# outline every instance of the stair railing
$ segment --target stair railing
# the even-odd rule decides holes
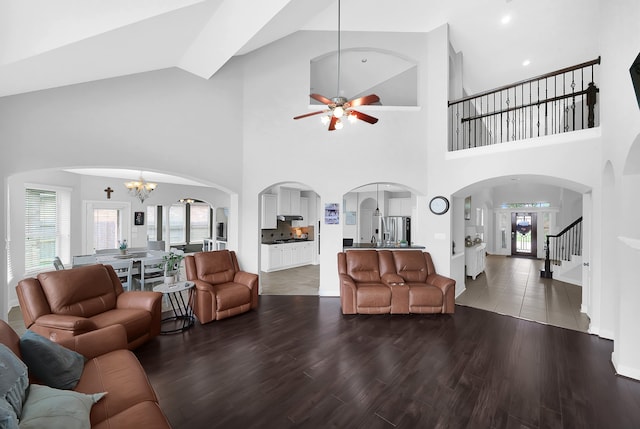
[[[598,122],[598,113],[596,109],[597,97],[599,90],[595,83],[595,66],[600,64],[600,57],[593,60],[457,100],[449,102],[449,151],[454,151],[543,136],[595,127]]]
[[[552,278],[551,264],[556,265],[561,265],[562,261],[569,261],[572,255],[582,256],[582,216],[556,235],[547,235],[545,246],[545,269],[541,272],[541,276],[547,278]]]

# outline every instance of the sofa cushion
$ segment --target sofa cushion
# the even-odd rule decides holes
[[[67,270],[40,273],[37,277],[51,309],[51,313],[86,317],[90,317],[114,308],[116,304],[116,296],[114,286],[108,271],[104,266],[99,264]]]
[[[391,288],[385,285],[378,283],[359,283],[357,289],[357,307],[389,307],[391,304]]]
[[[346,273],[357,282],[380,282],[380,274],[377,251],[361,250],[363,251],[346,251]]]
[[[134,405],[127,409],[109,418],[108,420],[92,425],[92,429],[128,429],[161,428],[170,427],[170,425],[157,403],[150,401],[144,401]]]
[[[4,344],[0,344],[0,399],[4,399],[11,407],[17,418],[20,418],[23,406],[27,395],[26,392],[29,385],[28,372],[27,366]]]
[[[28,396],[23,408],[23,413],[19,425],[20,429],[37,429],[41,428],[54,429],[81,429],[90,428],[90,421],[89,417],[92,405],[100,400],[107,393],[85,394],[67,390],[61,390],[35,384],[30,387]]]
[[[236,283],[217,284],[213,287],[216,294],[216,307],[217,311],[222,311],[237,307],[246,304],[251,301],[250,289],[243,285]]]
[[[236,271],[228,251],[217,251],[215,252],[204,252],[193,254],[197,269],[197,278],[213,285],[233,281]]]
[[[86,362],[82,376],[75,390],[83,393],[108,392],[107,396],[93,407],[91,411],[91,422],[93,426],[125,410],[138,403],[146,401],[158,402],[156,396],[139,361],[131,351],[122,349],[101,355]]]
[[[401,276],[406,282],[426,282],[428,274],[427,266],[424,255],[422,251],[412,251],[408,250],[406,251],[399,251],[393,252],[393,256],[397,274]]]
[[[138,338],[149,333],[149,328],[152,318],[151,313],[142,309],[121,308],[123,309],[115,309],[95,315],[91,319],[96,325],[98,329],[117,324],[123,325],[127,333],[127,341],[129,343]]]
[[[443,306],[444,296],[441,289],[428,284],[417,284],[409,283],[409,307],[439,307]]]
[[[78,382],[83,370],[85,358],[80,354],[51,341],[29,330],[27,330],[20,339],[20,348],[22,357],[32,375],[38,380],[48,386],[59,389],[73,389]]]

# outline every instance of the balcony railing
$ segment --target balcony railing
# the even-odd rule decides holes
[[[449,151],[454,151],[568,132],[597,126],[599,116],[596,107],[598,88],[596,84],[596,71],[595,66],[600,64],[600,56],[597,59],[461,99],[449,102]]]

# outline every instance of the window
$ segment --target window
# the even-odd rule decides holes
[[[148,206],[147,209],[147,241],[157,241],[157,225],[156,218],[157,206]]]
[[[169,210],[169,221],[170,233],[169,242],[171,245],[178,244],[186,244],[186,206],[183,204],[173,204]]]
[[[189,211],[189,243],[202,243],[204,238],[208,238],[211,237],[210,228],[210,208],[208,204],[202,203],[192,203],[188,205]]]
[[[52,262],[55,256],[59,256],[63,263],[70,263],[70,190],[35,185],[25,187],[25,272],[30,273],[52,269]]]

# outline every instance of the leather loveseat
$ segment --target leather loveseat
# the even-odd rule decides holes
[[[258,307],[258,275],[246,272],[240,270],[235,252],[227,250],[202,252],[185,256],[185,269],[188,280],[195,283],[195,297],[194,312],[200,322],[204,324],[215,320],[219,320],[249,311]]]
[[[18,298],[25,325],[29,329],[46,338],[59,342],[64,339],[117,324],[123,325],[126,331],[128,349],[134,349],[160,333],[162,293],[158,292],[144,291],[124,291],[121,283],[115,271],[110,265],[95,264],[66,270],[46,272],[38,274],[37,278],[27,278],[20,281],[16,288]]]
[[[454,313],[455,303],[455,280],[436,273],[430,254],[417,250],[399,250],[395,251],[385,250],[352,250],[338,253],[338,265],[341,305],[343,314],[378,314],[441,313]]]
[[[108,392],[105,396],[91,407],[90,416],[91,427],[103,429],[111,428],[130,429],[155,428],[159,429],[172,427],[159,407],[156,395],[148,380],[147,376],[135,355],[127,349],[127,335],[122,325],[114,325],[103,329],[63,339],[60,344],[83,355],[87,359],[74,391],[89,394]],[[5,322],[0,319],[0,342],[9,348],[18,358],[22,359],[19,335]],[[47,427],[46,420],[41,427]]]

